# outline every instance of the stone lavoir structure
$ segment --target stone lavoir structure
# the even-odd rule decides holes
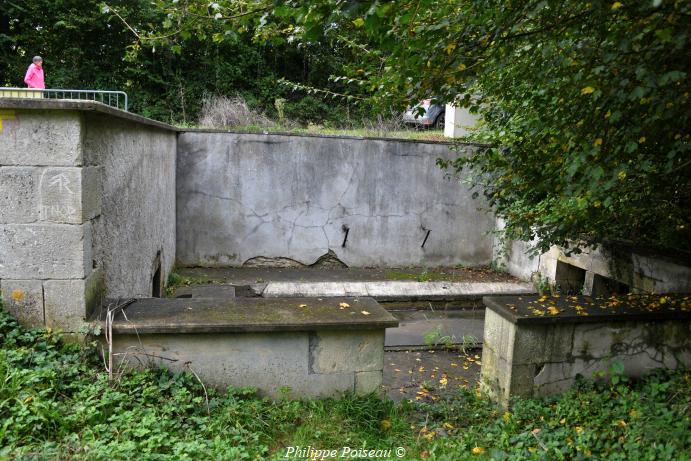
[[[452,158],[479,147],[468,143],[453,152],[447,143],[281,134],[234,133],[205,130],[183,130],[93,102],[2,98],[0,102],[0,288],[4,307],[27,326],[46,326],[75,333],[115,299],[137,298],[131,312],[147,298],[162,296],[166,281],[175,264],[212,266],[262,264],[310,265],[325,258],[351,267],[396,266],[488,265],[493,258],[495,219],[460,181],[452,181],[435,165],[438,158]],[[381,382],[381,360],[368,353],[395,319],[375,304],[360,316],[354,308],[332,325],[325,316],[300,317],[298,324],[285,317],[274,317],[272,329],[227,315],[227,310],[241,310],[243,305],[214,301],[215,311],[203,300],[162,300],[170,318],[153,328],[143,313],[140,319],[150,330],[137,340],[126,332],[128,321],[115,317],[113,347],[129,359],[137,348],[174,351],[178,357],[171,368],[195,361],[211,383],[215,378],[214,363],[204,359],[205,335],[218,335],[227,350],[264,350],[262,357],[242,356],[248,366],[273,363],[280,359],[268,352],[288,337],[286,348],[295,350],[296,371],[291,382],[307,395],[309,386],[316,385],[314,395],[327,395],[349,389],[365,392]],[[639,276],[626,278],[611,272],[603,273],[596,260],[568,260],[565,255],[528,260],[513,246],[507,257],[509,270],[527,280],[537,271],[559,282],[574,279],[586,287],[607,286],[611,281],[595,278],[610,276],[632,288],[659,291],[687,291],[691,285],[688,266],[657,264],[652,257],[631,256],[630,269]],[[270,299],[262,309],[269,319],[287,301],[296,310],[295,300]],[[340,344],[354,352],[332,368],[327,359]],[[191,312],[198,320],[185,326],[172,320]],[[266,393],[274,393],[280,382],[267,383]],[[203,319],[216,318],[215,328]]]
[[[0,135],[0,282],[5,306],[27,325],[43,325],[75,332],[103,298],[160,296],[162,288],[176,261],[183,265],[240,265],[260,262],[310,265],[325,255],[350,267],[400,265],[487,264],[491,261],[493,217],[480,210],[463,185],[447,181],[435,163],[438,157],[458,155],[449,151],[448,144],[340,137],[247,134],[206,131],[182,132],[173,127],[93,102],[16,99],[1,99],[3,123]]]

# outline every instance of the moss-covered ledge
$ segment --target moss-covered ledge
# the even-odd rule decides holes
[[[517,296],[487,297],[483,299],[486,307],[481,376],[481,385],[484,391],[506,407],[512,396],[541,396],[562,392],[572,385],[578,374],[590,378],[609,371],[615,362],[624,364],[624,374],[635,377],[640,376],[654,368],[672,368],[691,366],[691,307],[689,295],[633,295],[603,298],[558,295],[554,296]]]
[[[256,332],[383,329],[398,326],[398,321],[372,298],[146,298],[137,300],[114,315],[112,329],[114,333],[201,333]],[[94,320],[104,322],[107,309],[102,307]]]

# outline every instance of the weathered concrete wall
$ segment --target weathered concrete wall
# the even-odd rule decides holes
[[[609,294],[597,281],[608,279],[624,284],[632,291],[656,293],[680,293],[691,292],[691,265],[680,256],[661,255],[634,248],[605,249],[601,247],[594,249],[586,249],[580,254],[567,256],[562,248],[554,245],[548,252],[535,256],[528,255],[530,244],[523,242],[511,241],[505,248],[498,250],[499,245],[495,242],[495,259],[511,274],[523,280],[532,280],[538,275],[550,283],[563,289],[567,287],[572,291],[575,282],[580,286],[575,289],[585,294],[597,296]],[[565,276],[570,271],[562,270],[571,267],[584,271],[582,281],[567,280]]]
[[[4,306],[27,326],[44,325],[69,331],[77,331],[90,311],[104,295],[117,296],[151,295],[152,266],[159,250],[162,263],[162,280],[173,265],[175,249],[175,166],[176,132],[171,128],[94,103],[41,100],[9,100],[2,102],[0,140],[0,286]]]
[[[242,265],[257,257],[311,265],[330,251],[347,266],[453,265],[459,263],[474,265],[490,263],[492,253],[492,238],[486,233],[494,227],[494,217],[477,209],[484,204],[471,198],[471,191],[457,181],[447,180],[435,163],[437,159],[458,156],[446,144],[347,138],[201,132],[186,132],[179,135],[177,177],[177,259],[181,264],[209,266]]]
[[[102,265],[107,297],[151,296],[153,276],[156,270],[157,254],[160,255],[161,280],[165,281],[175,262],[175,186],[176,132],[101,114],[86,114],[85,119],[86,132],[84,142],[87,162],[102,169],[102,194],[101,215],[94,220],[94,258]]]
[[[204,383],[223,389],[229,386],[257,388],[262,394],[277,398],[282,396],[282,389],[287,390],[289,396],[298,398],[335,396],[347,392],[362,394],[381,391],[384,350],[384,330],[350,330],[340,331],[233,333],[203,334],[151,334],[129,335],[115,334],[113,352],[119,354],[119,360],[126,360],[133,366],[162,366],[175,371],[193,370]]]

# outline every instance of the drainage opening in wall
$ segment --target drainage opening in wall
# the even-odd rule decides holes
[[[630,290],[628,285],[611,278],[605,277],[594,273],[592,291],[592,296],[607,296],[628,294]]]
[[[586,271],[576,266],[561,261],[557,261],[555,277],[555,281],[562,293],[571,294],[582,294],[584,287]]]
[[[154,261],[154,271],[152,279],[152,290],[151,288],[152,297],[158,298],[162,297],[162,293],[163,289],[162,285],[161,268],[161,263],[160,252],[158,252]]]

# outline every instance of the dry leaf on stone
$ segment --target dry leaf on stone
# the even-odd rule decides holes
[[[364,310],[360,312],[364,315],[369,315],[371,314],[367,311]]]
[[[348,303],[342,302],[340,303],[339,304],[340,309],[345,309],[350,307],[350,305]]]

